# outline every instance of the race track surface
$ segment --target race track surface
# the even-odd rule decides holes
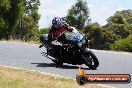
[[[74,65],[65,64],[62,66],[57,66],[50,60],[45,57],[44,58],[41,54],[42,51],[46,51],[46,49],[44,48],[38,49],[39,45],[32,44],[28,44],[13,42],[0,41],[0,65],[4,65],[16,67],[27,69],[40,71],[54,74],[67,77],[74,78],[75,78],[77,72],[78,66]],[[111,74],[109,73],[116,74],[130,74],[132,77],[132,53],[114,52],[110,51],[92,50],[98,58],[100,63],[99,68],[98,66],[97,70],[91,70],[87,67],[84,64],[83,66],[85,69],[87,74]],[[132,82],[128,84],[103,84],[106,85],[118,88],[132,88]]]

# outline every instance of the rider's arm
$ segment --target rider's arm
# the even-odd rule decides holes
[[[68,31],[72,32],[73,31],[73,27],[72,26],[68,26],[67,31]]]

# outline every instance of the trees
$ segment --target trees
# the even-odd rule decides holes
[[[132,34],[132,25],[131,25],[131,22],[132,20],[130,20],[132,16],[132,10],[122,10],[122,11],[117,11],[114,15],[109,17],[107,20],[108,23],[104,26],[103,27],[106,31],[109,31],[109,33],[111,33],[112,36],[113,36],[111,39],[114,40],[114,41],[109,42],[110,44],[109,44],[109,48],[113,50],[125,50],[126,51],[128,50],[129,51],[127,48],[126,50],[124,49],[126,47],[126,44],[128,45],[128,43],[130,43],[130,42],[127,42],[127,40],[131,40],[127,38],[130,34]],[[107,40],[110,40],[108,36],[106,42]],[[125,43],[126,41],[127,43]],[[124,46],[123,44],[125,44]],[[111,45],[111,44],[113,44]],[[117,47],[119,47],[117,48]],[[129,19],[129,20],[128,19]],[[119,48],[120,47],[120,48]],[[122,48],[122,49],[121,48]]]
[[[77,29],[81,29],[78,31],[83,31],[88,37],[89,40],[91,40],[90,48],[103,49],[123,50],[128,51],[132,51],[128,49],[129,48],[131,49],[130,39],[132,32],[132,10],[128,9],[129,10],[116,11],[116,13],[112,16],[110,16],[107,20],[107,24],[101,27],[98,23],[93,23],[89,24],[89,22],[91,19],[89,17],[89,9],[87,5],[86,1],[82,0],[77,0],[77,2],[69,10],[67,16],[65,17],[67,22],[72,26],[76,27]],[[40,13],[39,15],[38,11],[40,4],[39,0],[0,0],[0,39],[5,38],[7,39],[12,38],[19,39],[27,41],[36,39],[36,37],[38,37],[43,33],[47,33],[48,29],[46,28],[45,28],[42,30],[37,30],[39,29],[38,22],[40,18]],[[126,47],[127,49],[123,49]]]
[[[24,40],[26,41],[34,39],[36,37],[38,29],[38,22],[40,18],[40,14],[38,12],[38,8],[40,4],[39,0],[23,0],[23,6],[24,8],[23,13],[20,19],[19,20],[19,26],[18,26],[16,31],[15,32],[15,38]]]
[[[68,23],[73,26],[77,28],[77,29],[81,29],[86,25],[84,24],[88,23],[89,19],[89,11],[86,1],[81,0],[77,0],[77,3],[76,1],[75,5],[72,6],[71,9],[70,8],[66,17]]]
[[[21,36],[22,40],[29,41],[29,40],[33,40],[36,35],[38,31],[38,29],[35,22],[34,21],[32,17],[28,16],[24,16],[23,19],[24,24],[25,26],[22,30],[22,35]]]
[[[23,6],[22,5],[22,0],[16,0],[18,1],[14,0],[2,0],[1,2],[0,0],[1,5],[0,12],[1,13],[0,18],[2,22],[1,23],[3,26],[1,28],[3,27],[0,32],[2,33],[0,33],[1,37],[0,35],[1,38],[6,38],[7,39],[11,38],[11,37],[14,33],[16,30],[18,25],[18,21],[22,15]]]
[[[83,31],[87,36],[88,38],[89,41],[90,39],[89,47],[92,48],[101,49],[102,47],[102,43],[101,45],[102,40],[102,36],[101,31],[102,33],[101,29],[102,30],[100,25],[97,23],[94,23],[86,25]]]
[[[38,30],[38,22],[40,18],[40,15],[38,13],[38,8],[40,4],[39,0],[1,0],[0,3],[0,39],[4,38],[7,39],[13,38],[22,39],[27,40],[27,36],[29,38],[33,38],[36,34]]]
[[[94,23],[86,25],[84,28],[83,32],[87,35],[89,40],[91,40],[90,45],[89,43],[90,47],[90,48],[101,49],[112,49],[118,50],[120,48],[113,49],[113,48],[114,46],[118,46],[119,43],[122,43],[121,45],[123,46],[123,44],[126,44],[122,42],[127,42],[125,41],[127,40],[129,39],[121,40],[119,39],[121,39],[127,38],[131,33],[132,35],[132,29],[131,20],[128,21],[128,19],[131,19],[132,13],[132,11],[130,10],[125,10],[121,11],[117,11],[114,15],[109,17],[107,20],[108,23],[105,25],[101,27],[98,23]],[[119,41],[118,43],[114,43],[117,41]],[[111,45],[113,44],[114,44],[112,48]],[[127,48],[126,52],[128,50]],[[124,48],[123,50],[125,50]]]
[[[112,30],[112,32],[118,36],[120,38],[125,38],[129,35],[131,31],[130,27],[131,23],[131,20],[130,20],[132,16],[132,10],[121,10],[123,11],[118,11],[112,16],[107,19],[107,23],[108,22],[106,26],[106,28],[109,28],[107,29]]]
[[[24,1],[25,11],[25,15],[27,15],[33,18],[34,21],[37,25],[38,27],[38,22],[40,18],[40,14],[38,12],[39,7],[38,9],[39,5],[40,7],[40,1],[38,0],[22,0]]]
[[[0,20],[1,24],[0,22],[0,27],[1,31],[0,29],[1,35],[0,33],[0,38],[4,38],[9,39],[12,35],[16,29],[18,24],[18,21],[21,16],[22,12],[22,0],[16,0],[18,1],[14,0],[1,0],[0,3]]]
[[[110,46],[112,50],[116,50],[125,51],[132,52],[132,34],[130,35],[126,38],[121,39],[117,41],[113,44],[110,45],[112,46]]]
[[[15,1],[17,0],[11,0],[10,2],[11,8],[9,10],[9,14],[8,18],[9,24],[10,24],[8,29],[9,31],[8,37],[13,36],[14,36],[15,33],[19,25],[19,20],[23,15],[24,7],[23,6],[23,2],[24,1],[20,0]]]
[[[115,13],[120,14],[124,17],[124,18],[128,24],[132,24],[132,10],[129,9],[127,10],[118,11]]]
[[[118,45],[117,43],[115,44],[116,41],[122,41],[122,42],[125,40],[121,40],[119,39],[124,39],[128,37],[131,33],[132,35],[132,10],[128,9],[129,10],[116,11],[116,13],[108,18],[107,19],[107,24],[101,27],[98,23],[95,23],[89,24],[86,22],[90,21],[89,17],[89,10],[85,1],[81,0],[77,0],[77,2],[69,9],[68,14],[66,17],[67,22],[72,26],[76,27],[78,29],[85,29],[80,31],[84,32],[88,37],[88,39],[92,42],[89,44],[90,48],[103,49],[114,49],[110,46],[113,44]],[[128,40],[127,38],[126,40]]]
[[[113,31],[102,28],[101,34],[102,38],[100,42],[101,42],[102,48],[102,49],[106,49],[106,50],[110,49],[110,45],[114,43],[114,42],[118,40],[118,38],[116,34],[115,34],[111,32]]]
[[[8,15],[10,6],[10,0],[0,0],[0,39],[6,36],[5,33],[5,32],[8,33],[5,31],[9,31],[7,29],[9,25],[8,18],[7,19]]]

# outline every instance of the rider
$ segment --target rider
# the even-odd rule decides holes
[[[50,42],[54,40],[58,40],[61,35],[62,35],[65,30],[70,31],[72,31],[72,27],[70,25],[69,27],[69,23],[68,25],[64,20],[63,22],[63,19],[58,17],[54,17],[52,21],[52,26],[49,31],[48,36],[48,41]]]
[[[49,45],[50,45],[52,41],[56,40],[60,41],[58,40],[61,40],[60,36],[62,36],[63,32],[67,30],[67,31],[71,31],[74,29],[70,26],[68,26],[70,25],[66,23],[63,19],[58,17],[54,17],[52,21],[52,25],[50,29],[49,30],[48,37],[48,41]],[[40,38],[41,42],[42,40],[46,42],[43,37],[45,36],[41,36]],[[40,49],[42,46],[44,45],[40,45]]]
[[[44,44],[48,47],[46,48],[52,48],[50,47],[51,45],[53,49],[54,48],[51,52],[53,51],[52,56],[58,59],[60,59],[61,62],[61,52],[62,54],[61,48],[63,48],[59,45],[56,45],[52,44],[52,41],[57,40],[59,43],[60,41],[63,42],[65,41],[65,37],[64,33],[65,31],[69,31],[72,32],[73,31],[73,27],[69,26],[70,25],[66,23],[63,19],[58,17],[54,17],[52,21],[52,25],[50,29],[49,28],[48,39],[46,35],[46,38],[45,35],[43,35],[40,37],[40,41],[43,43],[46,43]],[[43,44],[38,47],[40,48],[44,46],[44,45]],[[55,52],[57,53],[54,53]]]

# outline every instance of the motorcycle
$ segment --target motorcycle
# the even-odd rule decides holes
[[[42,35],[40,38],[40,42],[43,44],[38,47],[40,48],[44,46],[45,48],[46,46],[47,52],[42,52],[41,54],[50,59],[55,63],[58,65],[63,65],[63,63],[66,63],[74,65],[80,65],[84,64],[90,68],[91,69],[95,69],[99,66],[99,62],[97,58],[93,52],[88,48],[88,44],[86,35],[79,32],[78,32],[74,27],[72,32],[67,31],[62,34],[58,39],[59,43],[58,45],[56,44],[49,44],[48,41],[48,34]]]

